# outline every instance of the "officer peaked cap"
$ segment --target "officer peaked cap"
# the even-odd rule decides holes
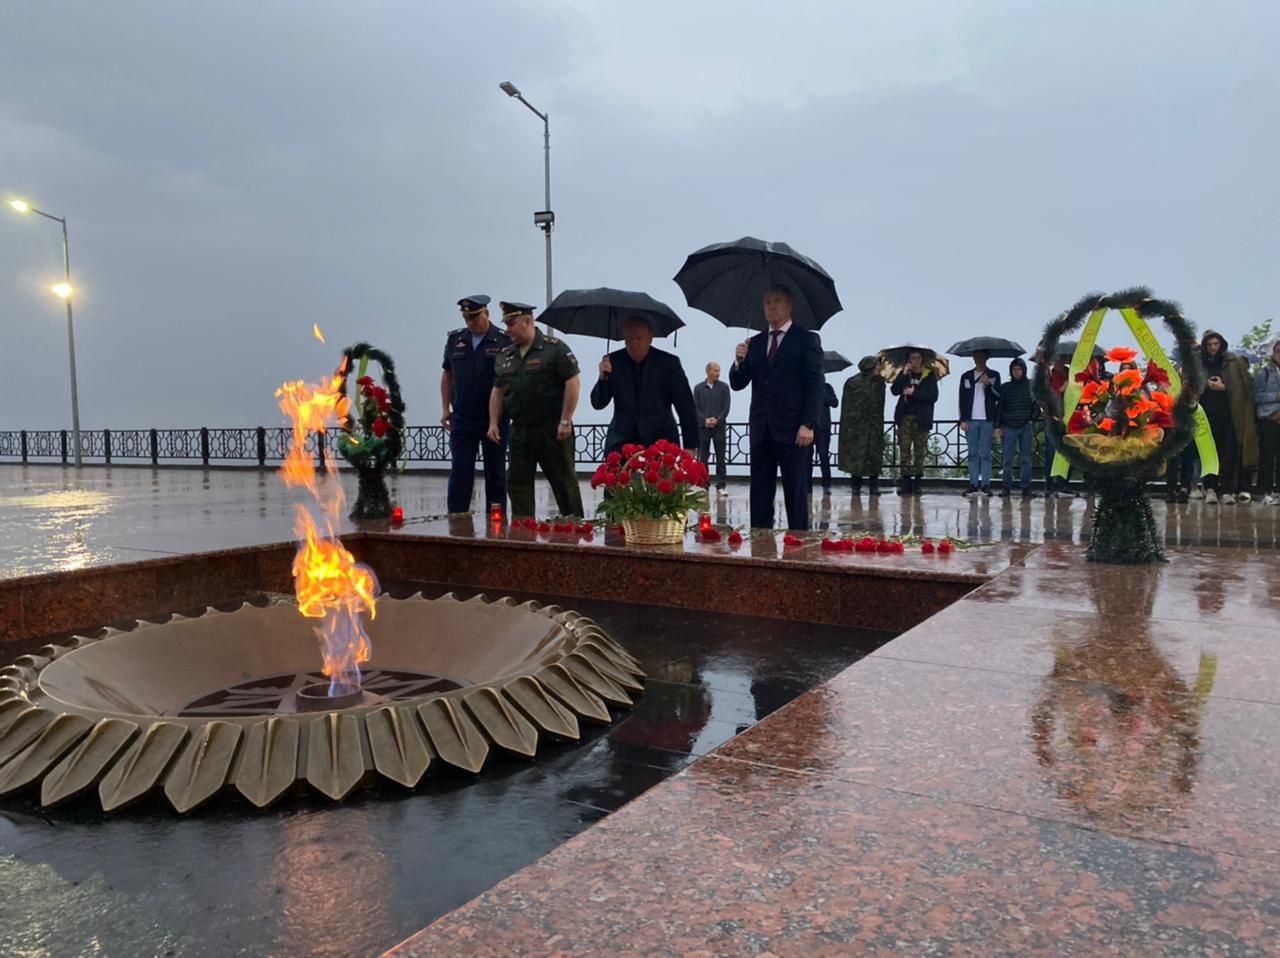
[[[487,306],[490,301],[490,297],[482,294],[477,294],[460,299],[457,304],[464,313],[470,313],[477,312]]]
[[[535,307],[524,303],[503,301],[499,303],[504,318],[511,316],[528,315],[533,316]]]

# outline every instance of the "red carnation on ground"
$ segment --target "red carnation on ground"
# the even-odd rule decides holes
[[[741,544],[743,540],[742,534],[738,530],[734,530],[729,533],[728,540],[730,544],[735,546]]]
[[[716,529],[712,527],[701,531],[701,537],[704,541],[711,542],[716,542],[721,541],[721,533]]]
[[[821,547],[822,551],[840,551],[841,547],[840,541],[838,540],[824,538],[821,543]]]
[[[939,553],[944,554],[949,554],[953,551],[953,546],[949,538],[944,538],[939,544],[937,548]]]
[[[785,546],[798,546],[803,544],[803,540],[796,536],[790,533],[786,533],[783,538],[783,542]]]
[[[379,417],[372,422],[372,431],[375,437],[381,438],[386,434],[390,427],[389,421],[383,417]]]
[[[929,539],[925,539],[921,545],[921,552],[925,554],[933,554],[935,551],[934,543]]]
[[[876,549],[876,542],[871,536],[866,536],[856,543],[855,551],[862,552],[874,552]]]

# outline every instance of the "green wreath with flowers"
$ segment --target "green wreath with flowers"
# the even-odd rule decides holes
[[[395,465],[405,450],[405,408],[392,359],[385,353],[362,341],[344,350],[344,359],[338,370],[337,390],[346,395],[348,378],[354,371],[357,387],[342,425],[343,433],[337,444],[339,454],[358,470],[384,470]],[[376,362],[381,370],[381,385],[368,372],[370,362]]]

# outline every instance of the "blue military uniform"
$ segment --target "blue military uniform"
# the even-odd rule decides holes
[[[491,322],[488,330],[479,337],[466,327],[451,331],[446,340],[442,368],[452,375],[451,414],[450,422],[451,466],[447,497],[449,513],[471,512],[477,452],[483,455],[486,505],[499,504],[506,511],[507,487],[507,448],[508,420],[504,417],[502,424],[502,441],[496,445],[486,439],[489,422],[489,401],[495,378],[495,360],[510,343],[508,335]],[[475,295],[457,301],[464,315],[477,313],[488,305],[489,296]]]

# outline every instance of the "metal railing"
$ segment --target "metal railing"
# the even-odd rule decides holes
[[[84,462],[165,465],[244,465],[264,468],[277,466],[287,453],[292,431],[286,427],[199,428],[159,429],[81,430],[81,443]],[[70,462],[72,450],[69,430],[0,430],[0,460],[27,463]],[[925,470],[930,477],[961,477],[967,468],[967,441],[956,420],[937,420],[930,435]],[[439,425],[406,427],[406,466],[415,468],[447,469],[451,463],[448,433]],[[576,463],[586,468],[602,461],[608,424],[576,424],[575,429]],[[727,466],[741,470],[750,464],[749,432],[746,423],[728,423],[726,449]],[[324,455],[336,456],[340,429],[329,429],[322,442],[320,434],[311,435],[307,448],[321,461]],[[884,475],[896,474],[899,454],[895,424],[885,422]],[[1036,478],[1043,475],[1044,432],[1037,422],[1033,440],[1033,468]],[[831,456],[834,468],[839,440],[839,423],[832,425]],[[1002,442],[995,440],[993,472],[1002,468]]]

